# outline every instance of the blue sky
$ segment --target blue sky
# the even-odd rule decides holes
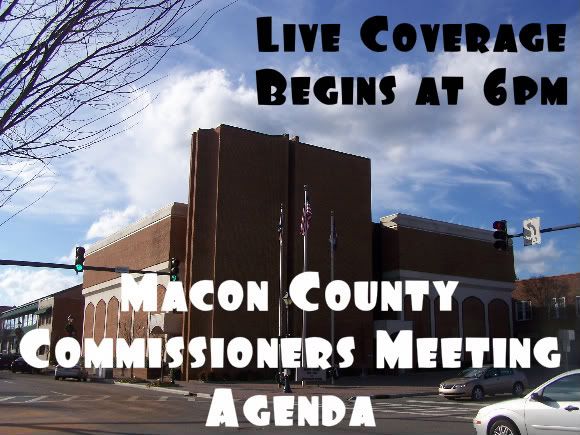
[[[576,1],[420,1],[390,2],[362,1],[246,1],[239,1],[216,16],[192,43],[173,52],[155,73],[160,80],[142,96],[151,102],[133,129],[91,149],[54,163],[51,174],[21,193],[12,208],[0,209],[0,221],[53,185],[44,198],[0,228],[0,258],[71,262],[74,245],[88,245],[169,202],[187,200],[189,134],[199,128],[211,128],[224,123],[273,134],[289,133],[306,142],[372,158],[373,220],[390,213],[400,212],[487,229],[495,219],[504,218],[518,232],[524,218],[540,216],[544,227],[580,222],[580,112],[577,100],[580,94],[580,4]],[[426,52],[419,41],[412,52],[372,53],[359,40],[359,26],[372,15],[388,15],[391,30],[397,23],[460,23],[479,22],[489,27],[493,38],[499,23],[512,23],[516,31],[528,22],[567,23],[565,53],[457,53]],[[324,106],[314,101],[306,106],[257,106],[255,87],[255,70],[274,67],[286,76],[307,75],[316,78],[323,75],[380,77],[389,73],[397,76],[396,101],[391,106]],[[503,66],[509,75],[568,77],[568,104],[564,106],[540,106],[537,102],[517,107],[510,101],[500,108],[489,105],[482,96],[483,83],[488,73]],[[323,54],[318,46],[312,53],[258,53],[255,22],[258,16],[273,16],[274,40],[281,41],[281,23],[340,23],[340,52]],[[523,248],[521,239],[515,240],[516,268],[519,278],[577,272],[580,261],[580,230],[545,234],[541,246]],[[77,283],[79,279],[69,272],[0,267],[0,305],[21,303]],[[464,87],[457,106],[421,107],[414,104],[420,76],[464,76]],[[210,11],[221,6],[224,1],[203,2]]]

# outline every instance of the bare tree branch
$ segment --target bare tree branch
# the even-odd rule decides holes
[[[236,1],[231,2],[214,11],[201,9],[201,0],[14,0],[8,2],[0,0],[0,184],[6,176],[1,170],[22,161],[35,161],[47,165],[52,160],[89,147],[125,131],[129,120],[143,109],[139,102],[144,90],[150,83],[144,81],[171,50],[192,40],[216,14]],[[12,179],[8,185],[0,188],[0,208],[11,200],[17,191],[29,185],[31,180]]]

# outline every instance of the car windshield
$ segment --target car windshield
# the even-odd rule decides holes
[[[485,369],[481,368],[467,368],[469,369],[462,370],[458,375],[458,377],[473,378],[477,378],[481,376],[485,371]]]

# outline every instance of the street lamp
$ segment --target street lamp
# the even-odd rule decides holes
[[[286,336],[288,337],[290,336],[289,321],[289,308],[292,303],[291,299],[288,292],[282,297],[282,299],[286,308]],[[283,393],[292,393],[290,385],[290,374],[288,369],[284,369],[284,386]]]

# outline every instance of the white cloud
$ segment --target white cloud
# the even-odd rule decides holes
[[[520,250],[516,250],[514,254],[515,258],[516,273],[518,276],[523,275],[543,275],[549,270],[553,262],[557,260],[561,257],[562,253],[556,246],[555,240],[551,240],[544,245],[527,247]]]
[[[476,186],[480,195],[497,197],[514,206],[525,203],[527,194],[540,191],[559,194],[568,199],[577,199],[580,185],[579,165],[577,107],[573,102],[580,92],[578,86],[569,88],[570,105],[563,108],[537,106],[515,107],[511,102],[499,107],[488,105],[482,94],[484,78],[496,67],[508,66],[509,76],[523,73],[532,77],[568,75],[570,84],[578,77],[578,67],[569,60],[578,50],[578,44],[569,36],[566,54],[549,56],[539,53],[443,53],[433,56],[424,64],[399,64],[384,72],[397,77],[396,100],[391,106],[325,106],[314,101],[309,106],[257,106],[255,89],[242,77],[232,77],[223,69],[171,74],[142,96],[149,104],[138,116],[139,124],[127,132],[58,164],[58,183],[42,205],[34,206],[32,213],[58,215],[68,219],[78,216],[98,216],[87,233],[87,238],[100,237],[138,217],[138,210],[144,213],[174,201],[186,202],[189,170],[190,133],[200,128],[212,128],[224,123],[272,134],[295,133],[306,142],[368,157],[372,160],[374,213],[402,211],[426,215],[434,211],[460,212],[464,206],[452,197],[455,189],[468,185]],[[414,104],[421,76],[463,75],[465,88],[460,94],[458,106],[420,107]],[[295,72],[315,78],[322,74],[342,75],[308,56],[286,66],[287,78]]]
[[[64,272],[56,270],[32,270],[25,268],[6,268],[0,271],[0,305],[18,305],[29,302],[75,285],[82,282],[82,275],[76,276],[72,271]]]
[[[143,213],[138,210],[136,206],[130,206],[121,211],[115,210],[105,210],[101,216],[92,224],[87,232],[86,237],[87,240],[98,238],[104,238],[112,234],[143,216]]]

